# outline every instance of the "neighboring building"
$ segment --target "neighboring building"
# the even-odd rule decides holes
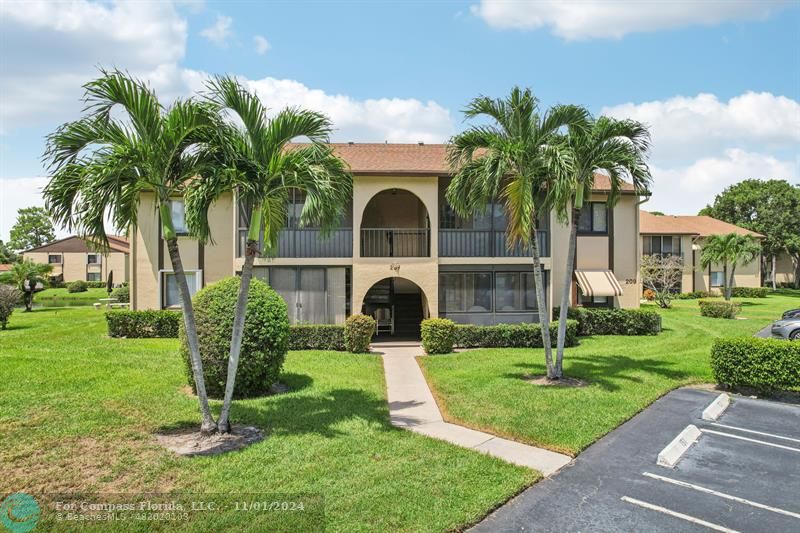
[[[800,278],[800,263],[789,254],[785,252],[777,256],[775,263],[776,280],[776,285],[782,287],[792,286],[797,287],[796,280]],[[764,280],[767,285],[771,284],[772,266],[770,258],[766,258],[764,266]]]
[[[51,280],[58,282],[69,282],[78,280],[91,281],[106,281],[109,272],[113,272],[114,283],[118,284],[125,281],[129,281],[129,243],[124,237],[108,235],[109,249],[104,252],[99,252],[92,242],[76,236],[72,236],[55,241],[49,244],[24,251],[22,255],[24,260],[31,260],[37,263],[47,263],[52,265]]]
[[[729,223],[707,216],[687,216],[657,215],[644,211],[640,211],[640,229],[643,254],[675,255],[683,259],[684,271],[680,292],[701,291],[719,291],[723,285],[723,266],[714,264],[703,270],[700,265],[700,255],[704,239],[711,235],[720,235],[734,233],[751,236],[762,240],[762,235]],[[748,265],[737,265],[734,277],[734,286],[743,287],[761,287],[761,260],[760,256]]]
[[[530,254],[525,250],[505,248],[505,216],[499,205],[491,206],[486,213],[465,219],[457,216],[444,198],[449,179],[445,145],[405,144],[334,144],[335,151],[348,163],[354,176],[352,203],[346,207],[341,224],[324,240],[317,228],[299,228],[298,219],[304,200],[300,192],[291,199],[286,227],[281,233],[277,257],[256,259],[256,276],[266,281],[287,300],[292,323],[342,323],[348,314],[363,312],[379,317],[381,331],[416,335],[421,318],[433,316],[449,317],[457,322],[487,324],[534,321],[538,308],[535,297]],[[594,192],[580,222],[573,299],[575,304],[639,307],[639,198],[628,183],[615,209],[606,209],[608,177],[597,175]],[[142,193],[138,223],[131,242],[131,296],[133,309],[179,306],[178,295],[151,193]],[[230,194],[216,203],[209,215],[213,243],[202,245],[187,236],[178,241],[192,291],[240,271],[247,222]],[[543,217],[538,237],[541,248],[548,307],[560,298],[569,229],[550,215]],[[173,202],[173,222],[178,229],[184,229],[181,200]]]

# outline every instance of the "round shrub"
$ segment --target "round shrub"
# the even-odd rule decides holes
[[[116,298],[118,302],[123,303],[130,303],[130,291],[128,286],[120,286],[120,287],[113,289],[111,293],[111,298]]]
[[[10,285],[4,284],[0,284],[0,329],[6,329],[8,319],[13,312],[16,305],[21,301],[22,295],[21,291]]]
[[[701,315],[707,317],[716,318],[733,319],[738,315],[741,310],[741,306],[739,303],[721,300],[699,300],[698,303]]]
[[[253,278],[249,290],[243,339],[234,392],[235,399],[265,395],[277,381],[288,349],[289,329],[287,306],[283,298],[262,281]],[[192,298],[207,391],[210,398],[224,398],[232,330],[240,282],[239,277],[229,277],[202,289]],[[182,352],[190,385],[195,388],[184,325],[181,320],[180,335]]]
[[[68,293],[73,293],[86,292],[88,289],[88,283],[82,280],[77,280],[67,284],[67,289]]]
[[[421,323],[421,338],[423,347],[428,354],[443,354],[452,352],[455,340],[456,326],[452,320],[439,318],[424,319]]]
[[[356,353],[365,353],[369,351],[369,345],[376,328],[376,322],[373,317],[361,314],[357,314],[347,318],[344,329],[345,347],[349,352]]]

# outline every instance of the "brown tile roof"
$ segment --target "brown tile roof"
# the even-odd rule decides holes
[[[12,264],[0,264],[0,272],[6,272],[11,270]]]
[[[354,175],[390,175],[407,176],[411,175],[426,176],[436,175],[441,176],[451,175],[446,156],[447,144],[347,143],[332,143],[335,153],[348,163]],[[595,174],[595,191],[606,191],[610,189],[609,178],[601,174]],[[623,188],[623,192],[634,192],[633,185],[626,182]]]
[[[90,246],[91,242],[77,236],[70,236],[45,245],[27,250],[24,252],[41,252],[64,253],[92,253],[97,251],[97,246]],[[112,251],[125,253],[129,253],[129,245],[128,241],[125,237],[112,235],[108,235],[109,247]]]
[[[640,234],[682,234],[704,236],[735,233],[742,235],[749,235],[763,239],[762,235],[740,227],[708,216],[689,216],[657,215],[641,210],[640,215]]]

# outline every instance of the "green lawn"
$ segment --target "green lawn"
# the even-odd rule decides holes
[[[800,306],[800,292],[786,290],[765,299],[742,299],[741,321],[700,317],[697,300],[676,301],[672,309],[662,310],[664,332],[655,337],[623,337],[615,336],[582,338],[580,346],[565,350],[564,374],[590,382],[586,387],[576,388],[534,386],[520,378],[526,374],[545,374],[543,350],[517,349],[481,349],[457,354],[418,358],[446,418],[458,423],[521,441],[574,455],[669,391],[682,385],[713,381],[708,359],[713,338],[722,336],[751,335],[779,317],[784,310]]]
[[[111,339],[106,336],[102,312],[78,308],[42,308],[31,313],[14,312],[7,331],[0,332],[0,464],[4,464],[0,495],[21,490],[36,494],[58,491],[163,492],[304,494],[323,497],[326,528],[331,531],[439,531],[457,529],[474,522],[538,478],[536,473],[480,454],[392,427],[389,423],[381,361],[376,356],[321,352],[290,352],[282,379],[294,390],[288,394],[234,403],[233,420],[266,428],[269,438],[244,450],[215,457],[178,458],[155,444],[152,435],[156,430],[199,423],[196,400],[186,394],[184,369],[174,339]],[[243,512],[216,513],[192,522],[194,530],[253,529],[253,516]],[[299,529],[288,513],[269,522],[271,528]]]
[[[49,307],[91,305],[99,300],[97,299],[109,297],[105,288],[89,288],[86,292],[69,293],[66,288],[49,288],[34,294],[34,305]]]

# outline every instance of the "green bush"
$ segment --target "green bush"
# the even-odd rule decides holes
[[[67,289],[68,293],[73,293],[86,292],[89,288],[87,282],[82,280],[77,280],[67,284]]]
[[[771,290],[765,287],[733,287],[731,290],[732,297],[743,298],[766,298]]]
[[[111,295],[112,298],[116,298],[118,302],[123,303],[130,303],[130,292],[128,286],[122,286],[112,290]]]
[[[643,335],[657,335],[661,330],[661,315],[656,311],[644,309],[594,308],[588,307],[568,308],[568,318],[578,321],[578,336],[603,335],[620,335],[624,336]],[[558,316],[559,311],[557,307],[554,311],[554,316]]]
[[[320,350],[341,351],[345,351],[344,332],[344,325],[292,325],[290,328],[289,350]]]
[[[740,304],[733,302],[722,300],[699,300],[698,303],[701,315],[706,317],[731,319],[735,318],[741,310]]]
[[[183,321],[181,312],[162,310],[114,310],[106,313],[106,318],[109,336],[114,337],[139,338],[178,338],[179,323]]]
[[[107,286],[107,282],[105,281],[88,281],[86,282],[85,282],[88,288],[106,288]]]
[[[714,341],[711,352],[711,366],[715,380],[720,384],[731,387],[749,387],[762,392],[800,388],[800,342],[790,342],[773,339],[763,339],[751,337],[721,338]]]
[[[543,347],[543,342],[540,323],[521,323],[519,324],[503,324],[488,326],[473,325],[469,324],[464,325],[460,324],[455,327],[454,346],[462,348],[493,347],[530,347],[534,348]],[[573,320],[568,320],[565,341],[565,346],[576,346],[578,342],[578,323]],[[551,344],[556,347],[558,323],[550,324]]]
[[[21,301],[22,295],[21,291],[10,285],[4,284],[0,284],[0,329],[6,329],[7,323],[9,318],[13,312],[16,305]]]
[[[369,346],[376,327],[376,320],[370,316],[358,314],[347,318],[344,329],[344,340],[347,351],[354,353],[365,353],[369,351]]]
[[[288,348],[289,340],[289,327],[287,306],[283,298],[261,280],[253,279],[250,284],[241,352],[236,379],[235,398],[243,398],[265,395],[278,380]],[[223,398],[226,384],[228,363],[235,309],[240,283],[240,277],[229,277],[199,290],[192,299],[207,392],[210,398]],[[189,383],[195,388],[185,330],[182,326],[178,332]]]
[[[440,318],[430,318],[421,321],[421,337],[422,345],[426,353],[431,354],[440,354],[451,353],[454,345],[456,325],[452,320]]]
[[[674,296],[674,299],[684,300],[693,299],[708,298],[712,297],[716,295],[707,291],[690,291],[692,292],[680,293]]]

